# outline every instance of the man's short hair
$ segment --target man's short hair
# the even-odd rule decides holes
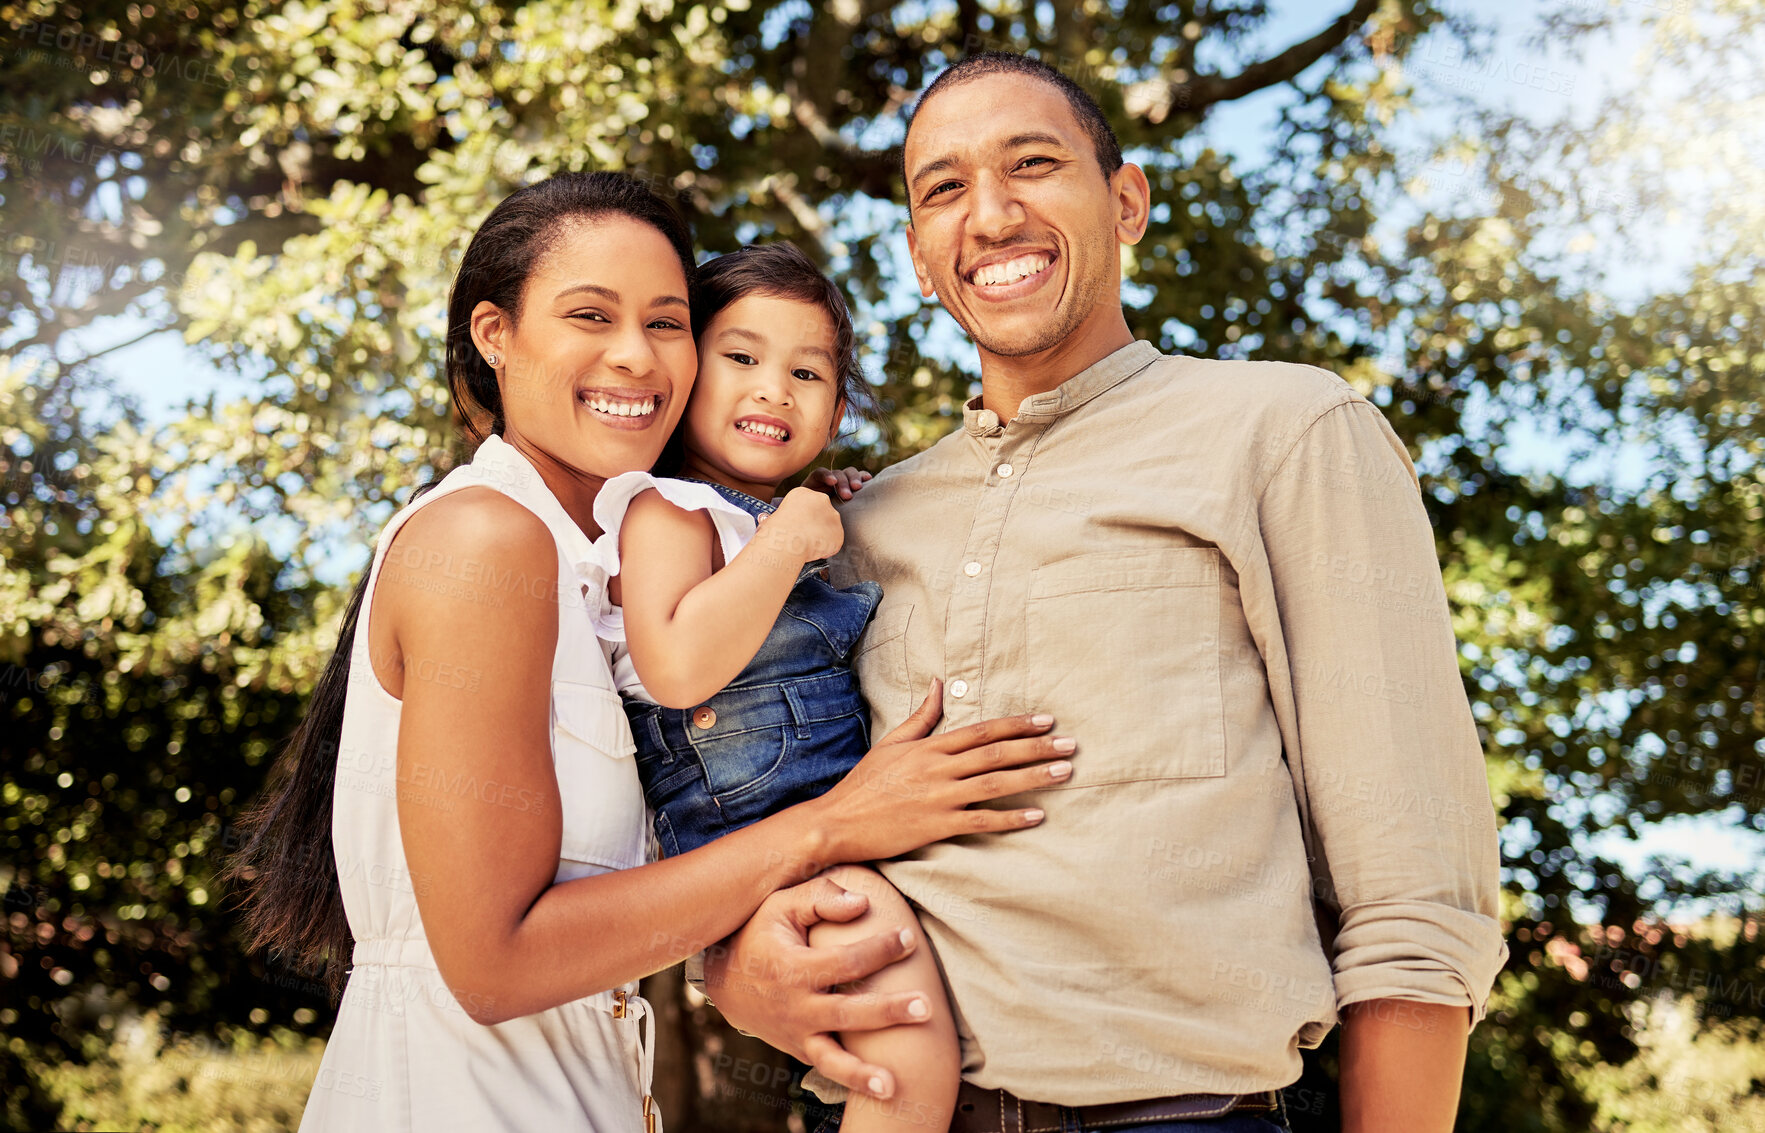
[[[917,114],[940,89],[994,74],[1019,74],[1050,83],[1064,96],[1079,123],[1092,142],[1099,166],[1106,181],[1124,164],[1119,140],[1096,100],[1072,79],[1045,61],[1020,54],[1000,51],[987,51],[968,56],[947,68],[922,92],[907,120],[908,133]],[[906,181],[904,137],[902,149],[902,179]]]

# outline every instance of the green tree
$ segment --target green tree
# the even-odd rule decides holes
[[[155,1008],[174,1030],[289,1025],[323,1034],[331,1013],[304,975],[240,956],[212,877],[231,817],[256,788],[329,647],[345,575],[408,490],[459,459],[440,369],[446,287],[465,238],[497,199],[524,182],[562,168],[625,168],[680,196],[709,252],[772,235],[793,238],[842,278],[858,310],[886,420],[849,454],[875,466],[926,446],[951,427],[973,378],[947,316],[918,299],[902,259],[898,111],[944,62],[983,46],[1036,50],[1094,90],[1155,186],[1154,225],[1126,262],[1133,327],[1169,350],[1330,366],[1383,406],[1420,464],[1503,820],[1513,955],[1489,1022],[1475,1034],[1462,1125],[1471,1130],[1570,1130],[1619,1119],[1607,1095],[1637,1077],[1637,1002],[1669,991],[1730,1036],[1765,1014],[1751,880],[1659,866],[1635,877],[1589,851],[1591,836],[1702,814],[1765,830],[1760,565],[1761,276],[1758,165],[1735,161],[1759,121],[1761,14],[1742,0],[1604,10],[1566,1],[1543,26],[1554,42],[1593,51],[1608,27],[1640,27],[1653,47],[1589,123],[1465,109],[1459,136],[1414,141],[1418,106],[1449,80],[1527,86],[1477,25],[1428,0],[1342,0],[1338,18],[1285,38],[1265,0],[1162,3],[615,3],[98,3],[0,6],[0,345],[0,456],[6,475],[0,585],[8,927],[0,1014],[13,1053],[0,1077],[18,1123],[49,1106],[31,1064],[97,1057],[128,1012]],[[105,357],[80,354],[77,332],[118,315],[173,329],[250,384],[248,398],[204,401],[151,429],[101,382]],[[1600,270],[1647,243],[1675,207],[1688,217],[1675,270],[1621,303]],[[777,1107],[739,1106],[682,1079],[667,1099],[674,1124],[774,1128]],[[674,1038],[715,1058],[768,1056],[709,1026],[707,1008],[678,1002]],[[1219,144],[1221,110],[1250,99],[1272,122],[1251,156]],[[1566,455],[1549,468],[1518,468],[1510,443],[1543,428]],[[1720,906],[1739,920],[1734,933],[1685,932],[1681,922]],[[1306,1098],[1332,1099],[1328,1047],[1307,1071]],[[1627,478],[1600,464],[1620,444],[1641,473]],[[1330,1105],[1299,1118],[1328,1129]]]

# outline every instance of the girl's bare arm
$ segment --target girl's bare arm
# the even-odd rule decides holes
[[[622,606],[630,657],[647,692],[665,707],[688,708],[709,698],[734,679],[758,652],[783,607],[803,563],[838,550],[838,519],[826,498],[805,492],[813,502],[791,499],[763,524],[753,540],[722,569],[713,570],[712,551],[716,537],[706,513],[681,509],[652,489],[633,498],[620,530],[621,584],[616,597]]]

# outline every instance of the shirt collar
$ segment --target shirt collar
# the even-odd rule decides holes
[[[544,521],[581,582],[603,581],[610,573],[603,552],[616,554],[616,543],[609,544],[604,535],[600,546],[588,536],[562,506],[533,465],[519,450],[495,433],[484,439],[469,463],[476,474],[519,500]]]
[[[1026,399],[1019,406],[1018,419],[1042,419],[1055,417],[1074,409],[1145,369],[1162,356],[1159,350],[1148,342],[1136,340],[1112,353],[1052,389]],[[1004,427],[996,412],[981,407],[981,397],[976,396],[964,404],[964,427],[972,436],[983,437],[997,435]]]

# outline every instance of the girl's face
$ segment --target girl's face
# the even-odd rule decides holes
[[[835,327],[828,313],[818,304],[757,294],[741,297],[716,314],[701,336],[698,377],[686,413],[683,472],[768,500],[781,482],[808,467],[831,441],[843,410],[835,358]]]
[[[508,441],[531,456],[546,458],[579,476],[603,480],[623,472],[651,468],[681,416],[693,384],[697,358],[690,327],[686,280],[671,244],[652,226],[621,215],[568,223],[527,280],[518,323],[488,303],[481,303],[471,322],[478,347],[487,356],[496,355]]]

